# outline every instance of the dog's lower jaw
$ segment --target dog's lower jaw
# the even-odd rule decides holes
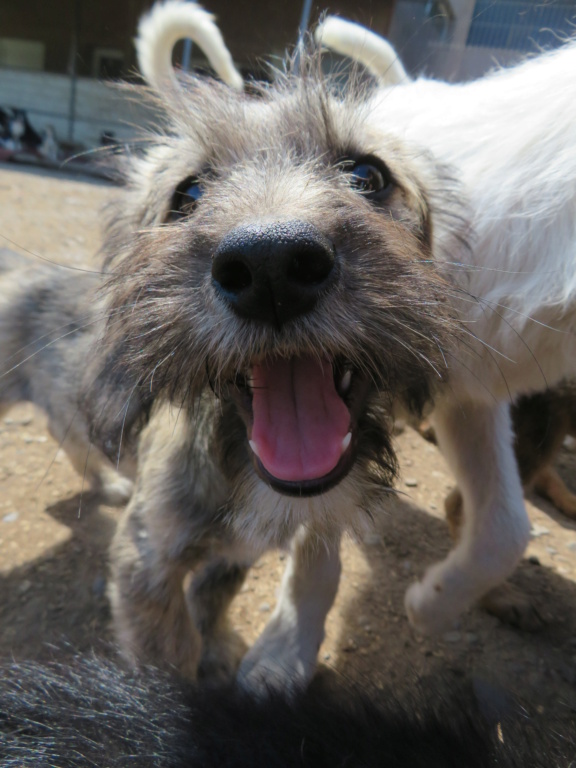
[[[344,530],[362,537],[371,526],[371,518],[367,510],[371,511],[381,502],[383,497],[390,489],[369,476],[357,466],[336,487],[320,495],[300,498],[280,494],[263,481],[249,468],[234,497],[234,504],[227,514],[226,522],[240,541],[248,542],[259,549],[288,546],[301,525],[308,525],[319,539],[330,544],[339,539]]]
[[[350,431],[347,436],[347,445],[338,462],[331,472],[320,477],[308,480],[294,481],[279,480],[268,472],[258,457],[255,457],[254,466],[259,476],[275,491],[282,495],[295,497],[297,498],[319,496],[337,486],[348,473],[354,464],[355,456],[349,446],[353,435]]]
[[[225,514],[226,527],[241,541],[248,542],[258,548],[287,547],[301,525],[308,525],[319,535],[330,541],[339,537],[345,529],[361,536],[370,524],[370,515],[365,511],[374,509],[390,491],[396,471],[396,458],[391,445],[389,431],[383,407],[379,410],[375,403],[370,404],[371,411],[358,419],[355,438],[358,442],[353,455],[354,461],[348,473],[333,487],[317,495],[287,495],[277,491],[255,471],[248,442],[247,426],[234,401],[224,398],[219,401],[214,426],[215,460],[229,484],[229,500]]]
[[[464,520],[460,539],[445,560],[431,567],[421,582],[411,586],[406,594],[405,605],[411,623],[422,632],[433,633],[448,630],[459,615],[492,588],[505,580],[514,570],[523,554],[529,540],[530,526],[523,499],[523,494],[513,449],[509,411],[507,404],[459,402],[449,403],[443,401],[432,416],[439,444],[454,472],[464,500]]]

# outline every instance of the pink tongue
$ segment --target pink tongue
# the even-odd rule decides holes
[[[343,452],[342,442],[349,430],[350,414],[345,404],[336,392],[331,365],[327,362],[310,357],[288,359],[279,359],[253,366],[253,424],[251,440],[263,466],[275,478],[287,481],[298,481],[321,478],[335,468]]]

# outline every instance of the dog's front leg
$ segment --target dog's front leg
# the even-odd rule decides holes
[[[155,516],[155,510],[147,508],[137,492],[119,523],[111,548],[111,580],[108,591],[111,604],[116,637],[124,655],[132,665],[147,664],[175,669],[187,679],[195,679],[201,652],[201,636],[190,615],[183,587],[184,577],[193,564],[191,548],[185,561],[171,555],[169,537],[159,545],[150,518]],[[170,520],[158,520],[165,530],[170,531]],[[197,560],[201,561],[202,553],[198,551]]]
[[[278,602],[272,617],[262,634],[241,663],[238,680],[243,687],[258,692],[265,692],[272,688],[292,693],[306,686],[314,674],[319,647],[323,640],[325,620],[336,596],[341,569],[338,538],[329,542],[322,541],[314,532],[302,527],[293,540],[290,558],[283,577]]]
[[[192,580],[188,587],[186,595],[191,616],[202,637],[202,654],[199,662],[198,675],[203,678],[225,682],[234,677],[241,659],[246,651],[246,644],[230,624],[228,616],[228,608],[243,584],[252,558],[241,558],[237,561],[223,557],[217,557],[207,564]],[[241,552],[232,554],[246,554]]]
[[[464,500],[464,517],[461,537],[446,559],[428,569],[422,581],[411,586],[406,595],[406,607],[411,623],[424,632],[437,632],[449,628],[462,611],[511,574],[525,550],[529,537],[530,525],[527,515],[513,447],[509,410],[506,404],[457,403],[442,403],[434,414],[433,420],[439,444],[455,475]]]

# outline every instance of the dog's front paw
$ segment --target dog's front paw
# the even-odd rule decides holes
[[[297,659],[291,659],[269,655],[261,655],[250,652],[241,663],[237,677],[237,682],[242,689],[256,696],[264,696],[273,691],[280,692],[284,695],[291,696],[304,689],[313,675],[315,668],[315,664],[310,668],[306,667]]]
[[[242,660],[237,677],[238,684],[245,690],[258,695],[264,695],[272,690],[278,691],[290,696],[305,688],[313,676],[316,669],[317,644],[311,644],[299,636],[297,626],[288,627],[279,619],[273,619],[258,640]]]
[[[216,637],[203,638],[203,648],[198,670],[198,678],[221,684],[230,682],[234,677],[238,669],[241,660],[247,649],[246,643],[238,633],[230,629],[229,631],[219,633]]]
[[[437,568],[433,567],[426,574],[422,581],[412,584],[407,591],[405,597],[405,608],[411,624],[419,631],[425,634],[437,634],[450,630],[461,613],[467,606],[448,591]]]

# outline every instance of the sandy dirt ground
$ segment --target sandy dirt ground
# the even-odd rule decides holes
[[[530,597],[544,621],[539,632],[529,633],[507,626],[476,608],[468,612],[454,630],[438,638],[421,637],[410,627],[403,609],[404,590],[430,563],[444,555],[450,544],[443,516],[443,499],[454,483],[439,451],[408,428],[397,440],[402,473],[398,483],[399,493],[360,544],[347,540],[343,546],[343,576],[337,601],[328,619],[327,637],[320,651],[320,662],[352,679],[381,688],[391,684],[398,692],[437,671],[456,681],[470,678],[489,682],[516,695],[529,716],[555,732],[560,740],[576,735],[576,526],[538,497],[530,497],[527,502],[534,533],[525,558],[512,581]],[[69,643],[68,652],[96,647],[112,639],[106,594],[107,551],[119,514],[82,488],[82,481],[46,431],[44,415],[22,404],[0,421],[0,657],[41,658],[55,655],[54,646]],[[65,264],[94,263],[100,241],[99,210],[116,190],[104,183],[8,167],[0,168],[0,233],[5,245]],[[233,608],[234,623],[249,644],[267,623],[286,556],[272,551],[255,566]],[[563,452],[556,466],[570,487],[576,491],[575,457]]]

